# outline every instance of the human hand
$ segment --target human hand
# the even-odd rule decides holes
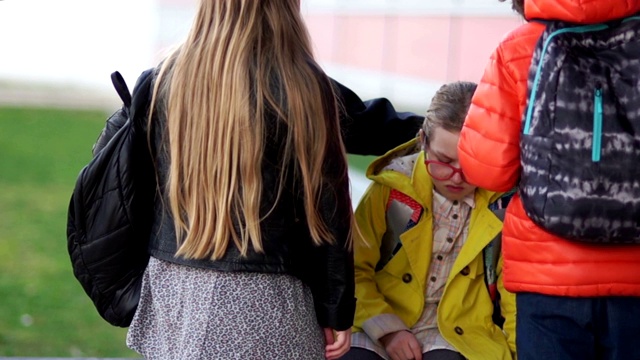
[[[350,349],[351,341],[351,328],[343,331],[335,331],[330,328],[324,328],[325,344],[326,342],[325,351],[325,356],[327,360],[335,360],[341,357]]]
[[[380,338],[380,342],[384,345],[386,351],[392,360],[412,360],[410,359],[418,360],[422,359],[422,348],[414,334],[406,330],[402,330],[388,334]]]

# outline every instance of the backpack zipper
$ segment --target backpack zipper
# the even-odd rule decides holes
[[[523,134],[528,135],[530,131],[533,114],[533,110],[537,93],[541,78],[543,62],[542,58],[547,51],[547,48],[554,37],[566,33],[583,33],[602,30],[609,28],[609,26],[605,24],[592,24],[590,25],[585,25],[559,29],[551,33],[547,38],[541,50],[541,58],[537,65],[536,71],[530,92],[525,115],[525,121],[523,129]]]
[[[603,107],[602,90],[600,86],[601,85],[597,85],[595,90],[594,99],[594,112],[593,129],[592,152],[592,162],[599,162],[601,158],[601,145],[602,133],[603,111]]]

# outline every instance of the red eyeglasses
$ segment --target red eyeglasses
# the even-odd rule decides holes
[[[456,173],[460,174],[462,180],[466,182],[464,174],[461,168],[454,167],[449,164],[443,162],[432,160],[425,160],[425,164],[428,172],[431,177],[437,180],[442,181],[448,180],[452,178]]]

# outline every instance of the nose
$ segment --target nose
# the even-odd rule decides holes
[[[463,177],[463,175],[461,171],[456,171],[453,175],[450,180],[457,185],[460,184],[461,184],[465,181]]]

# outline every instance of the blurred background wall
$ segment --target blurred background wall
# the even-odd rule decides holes
[[[434,91],[444,82],[456,80],[478,80],[492,50],[505,33],[519,24],[521,20],[511,11],[509,3],[501,3],[496,0],[302,0],[302,6],[318,58],[329,74],[353,89],[364,98],[387,96],[402,108],[423,112]],[[117,103],[109,81],[109,73],[120,70],[131,84],[142,70],[153,65],[187,33],[197,0],[121,0],[99,1],[77,0],[5,0],[0,3],[0,101],[46,101],[46,89],[63,86],[75,101]],[[30,95],[24,87],[32,84]],[[11,86],[14,90],[12,95],[7,91]]]
[[[491,53],[501,38],[522,21],[510,10],[510,3],[501,3],[496,0],[306,0],[305,9],[309,28],[319,57],[330,74],[350,86],[363,97],[388,96],[395,103],[420,112],[425,110],[433,93],[445,82],[460,80],[478,81]]]

